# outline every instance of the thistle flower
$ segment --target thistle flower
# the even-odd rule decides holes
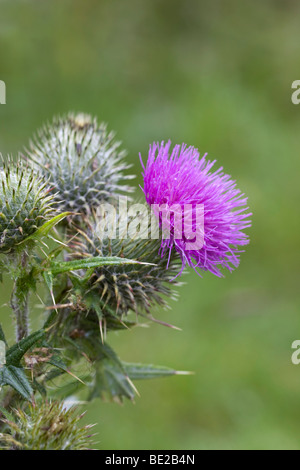
[[[227,268],[230,272],[239,265],[240,246],[248,244],[249,240],[243,230],[251,225],[248,218],[251,214],[247,213],[247,198],[236,187],[236,183],[220,168],[215,171],[211,171],[215,163],[206,159],[206,154],[200,159],[198,150],[192,146],[188,147],[184,144],[175,146],[171,152],[171,142],[166,143],[155,143],[150,147],[148,160],[145,166],[142,161],[144,185],[143,191],[148,204],[165,205],[169,208],[174,205],[179,205],[183,213],[185,206],[189,207],[190,212],[186,218],[183,214],[182,221],[183,226],[182,237],[177,238],[174,219],[170,218],[170,238],[162,241],[160,253],[163,257],[166,251],[176,250],[180,255],[182,262],[181,273],[187,264],[199,273],[198,270],[209,271],[217,276],[222,277],[221,268]],[[195,232],[196,227],[195,210],[199,205],[203,205],[204,226],[202,228],[203,243],[201,248],[195,249],[191,248],[190,237],[185,236],[185,232]]]
[[[65,117],[61,118],[54,118],[52,124],[46,126],[39,131],[27,152],[27,156],[34,164],[36,171],[41,172],[49,179],[57,194],[56,198],[59,204],[59,208],[62,212],[69,211],[82,214],[89,214],[92,208],[96,208],[102,201],[106,201],[116,197],[121,192],[131,192],[132,188],[120,182],[130,179],[134,176],[124,175],[124,171],[131,167],[122,161],[127,152],[119,150],[120,142],[114,141],[114,132],[108,132],[105,124],[98,124],[97,120],[86,114],[69,114]]]
[[[79,423],[83,415],[78,415],[76,408],[72,407],[66,410],[62,403],[55,402],[51,403],[47,401],[37,405],[29,405],[26,411],[19,409],[14,410],[11,419],[2,419],[9,431],[0,435],[0,450],[88,450],[92,444],[90,433],[91,425],[80,427]]]
[[[49,195],[49,187],[43,178],[38,177],[30,168],[19,162],[16,164],[9,160],[5,163],[4,161],[0,173],[0,252],[9,252],[18,244],[34,233],[50,216],[53,211],[53,196]]]
[[[177,272],[180,259],[177,253],[173,253],[169,261],[169,270],[166,270],[168,260],[160,257],[158,253],[160,241],[138,237],[132,239],[119,233],[116,238],[101,237],[97,229],[97,223],[95,219],[91,219],[87,227],[82,230],[78,229],[80,235],[72,241],[73,257],[77,258],[96,256],[112,257],[111,256],[128,258],[150,264],[108,266],[97,269],[90,281],[90,290],[97,295],[103,312],[113,312],[121,316],[126,314],[131,310],[137,313],[149,312],[151,307],[155,304],[165,307],[167,306],[164,296],[168,298],[177,298],[171,287],[170,282]]]

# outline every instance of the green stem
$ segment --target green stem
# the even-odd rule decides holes
[[[16,321],[17,331],[17,340],[18,342],[29,334],[29,297],[30,289],[28,281],[27,264],[27,255],[23,252],[21,259],[21,269],[15,281],[11,297],[11,307],[14,313]]]

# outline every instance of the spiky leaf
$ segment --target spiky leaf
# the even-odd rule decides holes
[[[129,363],[123,362],[123,366],[126,373],[132,380],[139,380],[159,378],[175,375],[178,373],[170,368],[162,366],[149,365],[141,364]]]
[[[3,386],[8,385],[18,392],[21,396],[27,400],[31,400],[31,396],[33,392],[32,388],[29,382],[23,369],[12,365],[4,365],[0,370],[0,387]]]
[[[33,333],[29,336],[23,339],[19,342],[14,345],[10,348],[8,350],[6,354],[6,363],[9,367],[10,365],[18,367],[22,358],[27,351],[45,336],[45,330],[40,330]]]
[[[96,256],[98,257],[93,257],[63,262],[53,262],[50,264],[50,268],[52,275],[56,276],[55,275],[76,270],[95,268],[103,266],[120,266],[130,264],[141,264],[134,260],[117,257],[104,257]]]
[[[49,234],[54,227],[66,217],[72,213],[68,212],[65,212],[63,213],[55,216],[46,222],[30,236],[25,239],[22,243],[25,243],[31,240],[39,240],[49,235]]]
[[[105,359],[96,364],[96,370],[92,389],[89,398],[91,400],[98,397],[104,398],[106,395],[116,400],[121,401],[125,398],[132,400],[134,398],[136,391],[122,367],[119,366],[114,362],[108,359]]]

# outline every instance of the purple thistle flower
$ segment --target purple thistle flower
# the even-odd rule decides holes
[[[206,159],[207,153],[201,159],[198,150],[191,146],[181,145],[176,145],[170,154],[171,140],[167,143],[154,143],[150,147],[148,159],[145,167],[140,155],[143,172],[144,186],[143,190],[147,203],[151,206],[156,204],[168,207],[174,206],[181,207],[183,215],[181,220],[183,225],[182,236],[176,237],[177,233],[174,214],[169,216],[170,232],[169,238],[162,240],[160,251],[162,258],[168,250],[170,255],[174,247],[180,256],[183,264],[180,275],[187,264],[199,273],[198,270],[209,271],[219,277],[223,277],[220,268],[227,268],[230,272],[239,265],[239,255],[242,251],[238,248],[249,243],[248,237],[242,230],[252,225],[248,218],[251,214],[247,212],[247,197],[236,188],[236,182],[232,180],[230,176],[224,173],[222,167],[215,171],[211,171],[215,163]],[[200,248],[195,249],[190,243],[190,237],[186,235],[187,231],[185,226],[189,225],[189,233],[196,233],[198,222],[195,213],[195,208],[203,204],[202,244]],[[163,228],[162,215],[154,211],[161,228]],[[184,212],[184,207],[190,207],[190,212]]]

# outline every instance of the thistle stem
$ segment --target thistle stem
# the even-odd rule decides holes
[[[29,298],[30,288],[28,280],[27,265],[27,259],[28,257],[26,253],[22,253],[21,260],[21,268],[14,282],[14,285],[11,297],[11,307],[14,313],[16,321],[16,335],[18,343],[22,339],[28,336],[29,332]]]

